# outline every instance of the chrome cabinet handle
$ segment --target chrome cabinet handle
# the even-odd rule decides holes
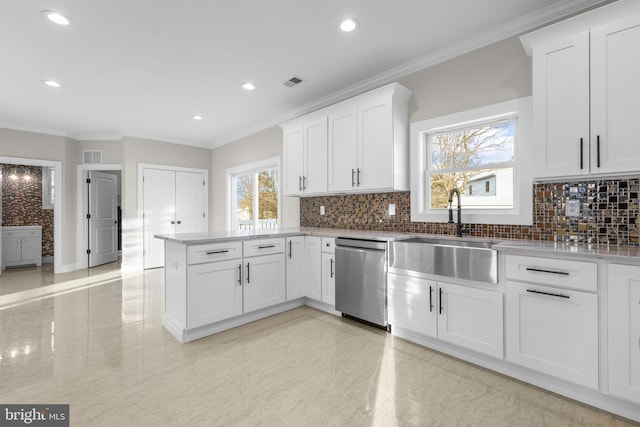
[[[242,286],[242,264],[239,264],[238,267],[238,280],[239,286]]]
[[[277,245],[274,244],[270,244],[272,245],[266,245],[258,246],[258,249],[262,249],[273,248]]]
[[[360,168],[357,168],[357,186],[360,186],[361,185],[360,176],[361,172]]]
[[[251,283],[250,282],[250,264],[248,261],[247,266],[247,284]]]
[[[291,260],[292,256],[292,242],[293,241],[289,240],[289,257]]]
[[[563,275],[568,276],[569,274],[568,272],[556,271],[543,269],[533,268],[527,267],[526,269],[527,271],[545,273],[552,274]]]
[[[353,168],[351,172],[352,182],[352,187],[355,187],[355,171]]]
[[[306,188],[306,178],[307,180],[306,176],[303,175],[302,178],[302,189],[303,191],[306,190],[307,186]]]
[[[334,261],[332,257],[330,260],[330,276],[332,279],[334,275],[334,271],[333,269]]]
[[[534,290],[527,289],[527,292],[532,293],[539,294],[543,295],[556,297],[570,299],[570,296],[561,294],[558,294]]]
[[[302,191],[302,178],[303,177],[299,176],[299,191]]]

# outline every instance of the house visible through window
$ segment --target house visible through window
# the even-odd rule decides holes
[[[260,163],[234,169],[227,172],[231,188],[231,228],[238,231],[276,228],[279,227],[280,186],[279,179],[279,164],[264,164]]]

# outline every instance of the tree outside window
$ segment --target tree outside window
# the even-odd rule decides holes
[[[240,175],[235,175],[235,219],[236,229],[244,230],[274,228],[278,227],[279,176],[277,168],[270,168]]]

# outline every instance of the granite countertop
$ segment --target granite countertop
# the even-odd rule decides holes
[[[294,227],[290,228],[238,231],[222,231],[195,233],[156,235],[157,238],[184,244],[199,244],[256,238],[285,237],[301,235],[308,235],[322,237],[348,237],[372,240],[388,241],[401,240],[416,237],[436,238],[440,240],[458,240],[455,236],[445,235],[422,234],[327,228]],[[584,259],[601,259],[636,264],[640,265],[640,248],[638,247],[540,241],[522,240],[510,240],[495,238],[486,238],[464,237],[465,240],[494,243],[493,248],[504,253],[521,254],[538,254],[546,256],[558,255],[576,257]]]

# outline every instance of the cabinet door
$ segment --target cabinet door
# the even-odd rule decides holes
[[[280,254],[244,258],[245,278],[243,289],[244,293],[244,313],[246,313],[278,304],[284,302],[286,297],[285,272],[285,254]]]
[[[328,191],[333,192],[355,191],[356,183],[357,155],[357,112],[355,104],[349,103],[343,108],[328,116],[328,128],[329,132],[328,141]]]
[[[321,246],[321,238],[313,236],[305,236],[305,296],[320,301],[322,300],[322,288],[321,290],[322,279],[321,275],[322,271]]]
[[[437,287],[436,282],[425,279],[389,273],[388,275],[389,321],[392,327],[398,327],[433,337],[437,337],[437,312],[436,297]]]
[[[543,177],[589,174],[589,32],[584,32],[575,36],[535,48],[533,55],[533,115],[534,139],[536,145],[534,177]]]
[[[310,122],[305,122],[304,127],[304,160],[303,191],[306,193],[326,193],[327,189],[327,117],[322,117]]]
[[[322,293],[322,302],[335,307],[335,263],[334,254],[328,253],[322,253],[322,270],[321,274],[322,286],[321,285]]]
[[[187,269],[187,330],[209,324],[242,314],[242,286],[240,274],[241,260],[224,261],[190,266]]]
[[[358,165],[356,173],[356,185],[360,190],[387,189],[393,187],[394,144],[392,99],[389,95],[372,99],[358,105]]]
[[[637,126],[638,110],[637,103],[640,98],[640,56],[637,51],[640,44],[640,17],[634,16],[625,20],[616,22],[592,29],[591,34],[591,123],[592,135],[591,140],[592,148],[591,171],[604,173],[636,171],[640,170],[640,145],[637,141]]]
[[[306,273],[304,260],[305,250],[305,236],[291,237],[286,239],[286,300],[288,301],[305,296],[304,287]]]
[[[2,249],[3,265],[14,265],[15,263],[19,263],[22,259],[22,247],[21,238],[2,238]]]
[[[176,233],[194,233],[206,231],[205,204],[205,188],[206,182],[205,177],[202,173],[192,172],[183,172],[179,171],[175,173],[175,211]]]
[[[597,389],[598,385],[598,324],[597,295],[593,294],[523,283],[508,281],[506,295],[506,354],[509,361],[592,388]]]
[[[438,337],[445,341],[500,358],[503,358],[503,294],[499,292],[474,288],[446,283],[438,282],[439,313],[438,318]]]
[[[608,325],[609,389],[610,394],[639,403],[640,403],[640,267],[610,264],[608,271]]]
[[[21,252],[21,257],[22,261],[35,261],[39,266],[42,254],[42,237],[26,237],[22,239]]]
[[[302,192],[302,180],[304,165],[303,130],[301,123],[284,129],[284,166],[283,170],[284,174],[284,194],[289,196],[298,195]]]

